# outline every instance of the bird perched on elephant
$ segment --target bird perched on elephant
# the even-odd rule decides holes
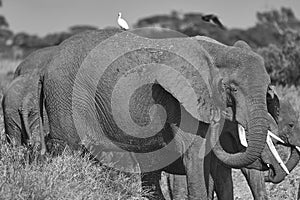
[[[83,146],[96,156],[101,151],[126,151],[135,153],[142,173],[142,186],[153,191],[152,199],[163,199],[159,186],[160,172],[164,170],[174,173],[183,173],[187,174],[188,190],[189,199],[205,199],[207,195],[207,182],[209,167],[211,149],[221,161],[228,166],[238,168],[248,166],[255,162],[255,167],[261,170],[264,166],[257,159],[261,157],[261,153],[265,148],[265,141],[270,118],[267,112],[266,95],[270,80],[264,66],[263,59],[247,47],[241,49],[238,42],[236,46],[229,46],[201,41],[196,38],[177,38],[155,39],[147,36],[148,30],[142,31],[99,30],[81,33],[66,40],[58,46],[57,50],[45,72],[41,77],[41,85],[40,114],[42,122],[44,104],[49,120],[50,132],[50,137],[66,141],[71,148],[78,149]],[[242,152],[231,154],[220,148],[216,139],[221,132],[224,120],[223,113],[226,106],[231,107],[234,112],[234,121],[246,128],[249,146]],[[217,144],[215,149],[205,140],[205,133],[211,129],[212,142]],[[184,163],[182,169],[175,168],[177,161]],[[156,31],[159,36],[161,31]]]
[[[289,171],[292,171],[299,161],[300,156],[295,147],[300,145],[299,141],[300,137],[300,133],[298,120],[299,114],[294,109],[290,103],[285,99],[280,100],[280,104],[278,104],[276,99],[268,101],[268,111],[278,123],[278,136],[285,142],[280,145],[292,146],[292,155],[295,154],[291,163],[287,165]],[[214,157],[212,162],[211,172],[214,185],[215,191],[219,200],[227,200],[234,199],[233,194],[233,185],[231,173],[231,169],[223,165],[222,162]],[[242,172],[246,178],[252,193],[254,199],[259,200],[264,200],[268,199],[265,185],[265,181],[269,181],[269,176],[265,177],[263,172],[253,169],[241,168]],[[237,152],[244,147],[240,144],[239,140],[238,129],[236,125],[229,122],[224,127],[222,135],[220,139],[223,147],[230,152]],[[174,199],[183,199],[186,193],[186,185],[184,177],[168,174],[168,181],[171,183],[170,194]],[[279,183],[285,178],[286,174],[282,172],[277,176],[279,176],[274,183]],[[211,194],[211,199],[214,199]],[[273,105],[275,101],[275,106]]]
[[[4,118],[5,132],[10,142],[13,140],[16,145],[28,145],[34,141],[34,136],[36,140],[40,140],[38,135],[33,136],[33,130],[40,131],[36,128],[38,125],[38,98],[38,83],[40,75],[42,74],[51,58],[52,55],[56,47],[48,47],[36,51],[31,54],[27,57],[20,63],[15,71],[14,78],[6,90],[3,97],[2,104]],[[47,124],[45,123],[46,127],[44,128],[48,129]]]

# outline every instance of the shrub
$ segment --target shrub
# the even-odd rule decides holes
[[[266,47],[260,48],[256,50],[264,59],[267,72],[270,74],[271,80],[273,84],[279,84],[284,86],[287,85],[300,85],[300,32],[292,29],[288,29],[283,31],[283,33],[280,38],[281,38],[281,45],[277,46],[273,44],[271,44]]]

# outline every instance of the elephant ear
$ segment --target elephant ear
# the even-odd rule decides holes
[[[107,137],[121,146],[127,142],[124,148],[134,151],[135,143],[144,144],[144,151],[151,151],[155,143],[160,141],[154,137],[146,138],[155,133],[160,134],[164,127],[166,120],[172,122],[177,120],[178,116],[187,114],[198,121],[210,123],[210,113],[213,106],[212,99],[212,77],[217,73],[211,70],[214,64],[209,54],[192,38],[178,38],[154,39],[125,31],[108,38],[89,52],[77,73],[73,91],[73,115],[74,121],[85,121],[77,124],[86,124],[75,128],[84,135],[89,134],[85,138],[101,141],[99,133],[105,133]],[[87,131],[85,127],[94,127]],[[81,113],[86,113],[84,119]],[[102,112],[106,114],[103,118]]]
[[[280,105],[279,98],[275,89],[275,86],[270,85],[268,88],[267,95],[266,100],[267,98],[267,107],[268,111],[271,115],[277,124],[278,124],[278,121],[280,109]]]
[[[252,50],[251,47],[244,41],[240,40],[236,42],[235,42],[233,46],[241,48],[247,50],[251,51]]]

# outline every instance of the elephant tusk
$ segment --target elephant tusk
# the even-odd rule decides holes
[[[239,124],[238,125],[238,130],[239,138],[241,143],[244,147],[248,147],[248,143],[247,143],[245,130],[243,126]]]
[[[299,153],[300,151],[300,147],[298,146],[296,146],[296,148],[298,151]]]
[[[268,135],[269,135],[278,141],[282,143],[285,143],[283,140],[276,135],[270,131],[268,129]],[[299,149],[300,149],[300,148],[299,147]]]
[[[284,163],[280,157],[275,147],[269,134],[267,135],[267,139],[266,141],[269,148],[272,153],[279,164],[286,173],[289,174],[289,171]]]

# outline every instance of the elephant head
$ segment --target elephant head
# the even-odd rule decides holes
[[[278,131],[277,135],[284,141],[284,143],[278,142],[282,145],[291,147],[291,151],[290,155],[286,164],[285,164],[288,170],[289,171],[293,170],[298,163],[300,159],[300,154],[297,148],[298,148],[300,139],[300,130],[298,121],[299,115],[294,109],[290,102],[283,98],[280,102],[280,108],[274,109],[279,111],[278,120]],[[270,156],[270,151],[265,151],[262,155],[264,162],[272,163],[272,167],[269,170],[269,174],[264,178],[268,182],[279,183],[284,179],[287,174],[277,163],[277,162],[271,154]],[[273,117],[275,115],[271,113]]]
[[[300,156],[297,150],[299,144],[298,142],[300,138],[299,133],[298,114],[287,100],[283,99],[279,101],[279,99],[274,89],[271,85],[266,96],[268,112],[272,117],[278,126],[278,132],[276,129],[274,133],[280,138],[278,139],[273,139],[274,143],[287,146],[291,148],[291,152],[289,157],[286,163],[284,165],[286,166],[280,166],[283,164],[278,164],[282,161],[275,157],[274,153],[271,151],[269,146],[265,146],[260,160],[259,158],[256,162],[246,167],[259,170],[268,170],[269,172],[265,179],[266,181],[275,183],[279,183],[284,179],[287,174],[285,167],[289,172],[293,170],[300,160]],[[230,135],[233,139],[234,137],[235,145],[238,148],[233,152],[237,152],[245,150],[245,147],[240,143],[240,139],[238,134],[231,134],[237,132],[232,130]],[[223,144],[224,149],[231,149],[228,147]]]
[[[201,37],[197,36],[198,41],[203,47],[212,57],[214,61],[214,64],[218,70],[218,76],[214,76],[212,83],[213,91],[219,99],[215,99],[219,117],[226,107],[231,107],[233,114],[233,119],[246,130],[247,134],[248,146],[244,152],[232,154],[226,152],[217,141],[222,129],[222,120],[216,123],[212,124],[212,143],[216,144],[213,150],[216,156],[223,162],[230,167],[239,168],[249,165],[255,161],[260,157],[263,150],[264,150],[268,127],[268,122],[266,121],[270,118],[267,111],[266,96],[270,82],[270,78],[266,71],[263,58],[257,54],[253,52],[249,46],[245,42],[239,41],[234,44],[234,46],[226,46],[206,37]]]

